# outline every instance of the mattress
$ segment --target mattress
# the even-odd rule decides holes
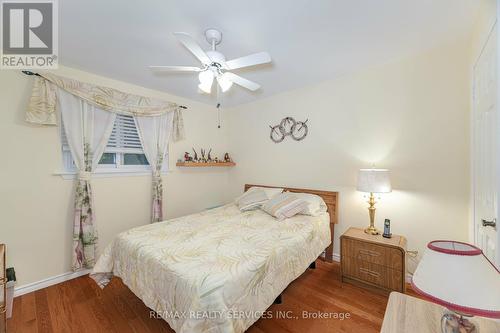
[[[301,275],[331,242],[328,212],[316,217],[300,215],[280,221],[260,210],[241,212],[233,203],[221,207],[195,214],[135,228],[119,234],[105,250],[95,265],[91,276],[101,287],[105,286],[113,275],[121,278],[134,294],[166,321],[177,333],[218,332],[243,332],[261,316],[288,284]]]

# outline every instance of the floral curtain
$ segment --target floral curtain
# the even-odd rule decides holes
[[[60,110],[71,153],[79,172],[75,190],[75,200],[73,244],[73,259],[72,266],[74,270],[93,267],[95,261],[98,239],[92,193],[91,176],[103,153],[111,133],[116,114],[134,115],[145,153],[152,170],[152,221],[163,221],[162,200],[163,194],[161,172],[168,149],[168,140],[178,141],[184,139],[184,129],[181,109],[177,104],[157,99],[122,92],[111,88],[94,85],[46,73],[36,77],[26,115],[26,120],[31,123],[42,125],[57,125],[56,110]]]
[[[83,171],[79,173],[76,185],[75,196],[73,226],[73,240],[72,269],[75,271],[85,268],[93,268],[97,255],[97,250],[98,238],[93,207],[94,207],[92,189],[90,181],[90,171]],[[90,170],[87,163],[84,170]],[[89,154],[89,150],[86,148],[86,154]]]
[[[161,173],[164,161],[168,151],[168,143],[172,133],[172,124],[176,114],[168,113],[158,117],[146,117],[136,116],[135,119],[139,135],[144,152],[152,169],[152,213],[151,222],[158,222],[163,220],[163,187]]]
[[[66,135],[73,159],[79,172],[75,190],[75,195],[73,229],[73,240],[72,269],[76,271],[83,268],[91,268],[95,264],[98,237],[96,228],[91,181],[91,175],[100,160],[112,131],[113,125],[116,117],[116,113],[107,112],[63,90],[58,88],[58,104],[64,124]]]
[[[47,73],[43,73],[35,78],[32,94],[26,113],[26,120],[31,123],[46,125],[56,125],[56,108],[58,97],[58,88],[70,93],[75,96],[100,109],[115,113],[133,116],[150,117],[160,116],[167,113],[174,113],[172,141],[178,141],[184,139],[184,129],[181,110],[176,103],[165,101],[158,99],[125,93],[115,89],[91,84]]]

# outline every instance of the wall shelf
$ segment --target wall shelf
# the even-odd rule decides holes
[[[188,162],[178,162],[177,161],[176,166],[181,167],[231,167],[237,165],[233,162],[221,162],[217,163],[213,162],[206,163]]]

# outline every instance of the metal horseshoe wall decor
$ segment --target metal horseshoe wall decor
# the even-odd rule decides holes
[[[291,136],[294,140],[298,141],[302,140],[307,136],[308,132],[307,119],[304,121],[297,121],[292,117],[286,117],[278,125],[272,126],[268,126],[271,128],[270,137],[271,140],[276,143],[282,142],[286,136]]]

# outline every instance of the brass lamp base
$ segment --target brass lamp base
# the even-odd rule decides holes
[[[478,331],[473,323],[467,319],[464,315],[455,313],[448,312],[443,314],[441,321],[441,333],[477,333]]]
[[[370,225],[368,228],[364,229],[364,232],[368,234],[375,235],[376,235],[380,234],[379,230],[374,227],[375,226]]]
[[[374,220],[376,208],[374,207],[376,202],[373,193],[370,193],[369,201],[368,202],[369,206],[368,211],[369,209],[370,223],[369,227],[364,230],[365,233],[373,235],[377,235],[381,233],[375,228],[374,224]]]

